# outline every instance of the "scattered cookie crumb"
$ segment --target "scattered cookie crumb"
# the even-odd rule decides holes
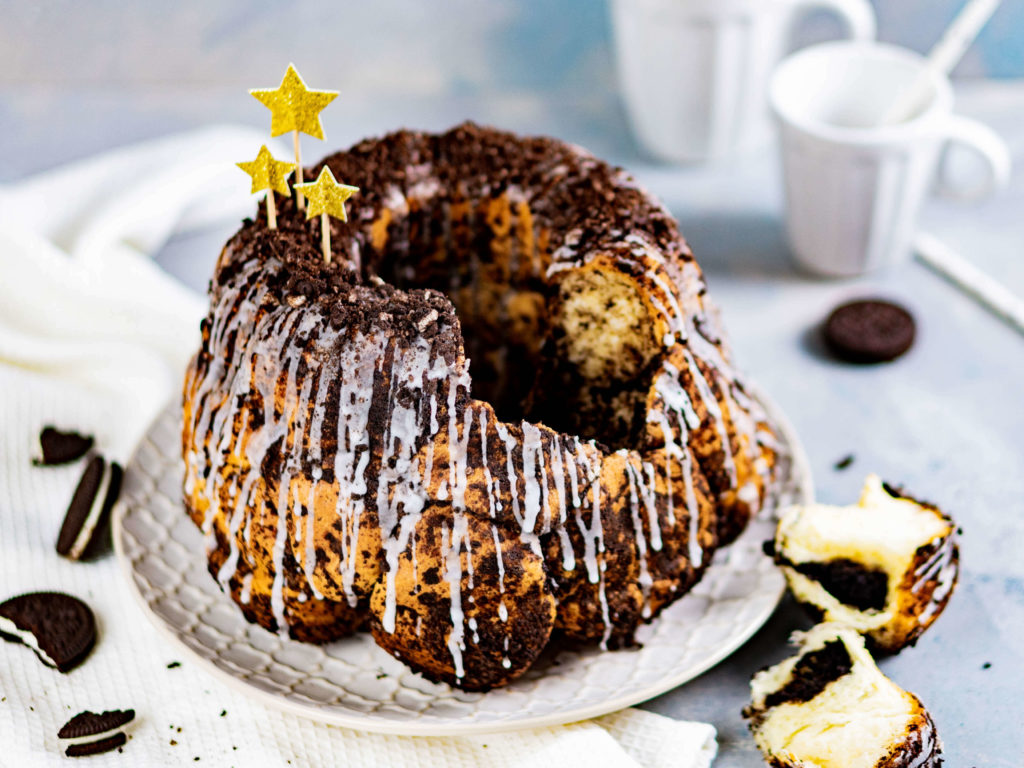
[[[171,746],[175,746],[179,743],[176,740],[172,739],[169,742]]]
[[[852,454],[848,454],[839,460],[834,464],[834,468],[837,472],[845,469],[849,467],[853,464],[855,460],[855,456]]]

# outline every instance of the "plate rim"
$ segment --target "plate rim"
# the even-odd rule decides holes
[[[278,710],[317,722],[374,733],[420,737],[474,735],[505,732],[579,722],[617,711],[654,698],[697,678],[729,657],[759,631],[775,611],[785,591],[785,579],[780,576],[777,594],[747,627],[699,664],[662,677],[657,683],[586,706],[518,719],[467,723],[434,719],[425,722],[392,720],[369,713],[339,712],[326,707],[298,702],[261,688],[225,670],[185,642],[171,625],[152,610],[136,582],[131,561],[123,547],[123,521],[127,505],[122,497],[116,503],[112,516],[113,544],[121,572],[129,583],[132,596],[152,626],[175,646],[228,687]],[[765,410],[789,451],[793,473],[805,479],[800,487],[801,503],[811,503],[814,498],[814,486],[808,457],[791,423],[778,405],[759,388],[748,385],[748,389]],[[147,435],[170,407],[176,404],[173,398],[162,407],[143,433]],[[125,473],[130,472],[138,459],[138,446],[125,466]]]

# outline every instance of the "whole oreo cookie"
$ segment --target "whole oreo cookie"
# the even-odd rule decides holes
[[[838,358],[852,363],[867,364],[891,361],[902,355],[912,346],[915,336],[915,321],[909,311],[895,303],[877,299],[850,301],[833,310],[824,326],[824,337],[830,351]]]
[[[106,461],[102,456],[94,455],[88,463],[72,497],[57,540],[56,551],[62,556],[75,560],[97,553],[101,541],[109,530],[108,523],[111,510],[119,494],[122,475],[122,469],[118,464]]]
[[[87,605],[77,598],[59,592],[37,592],[24,594],[0,603],[0,637],[15,642],[19,642],[31,648],[45,664],[62,672],[68,672],[84,660],[94,645],[96,637],[96,626],[94,614]]]
[[[136,717],[133,709],[123,710],[106,711],[99,714],[88,711],[81,712],[66,723],[59,731],[57,736],[65,747],[65,754],[70,757],[88,756],[102,753],[123,746],[128,739],[122,729]]]

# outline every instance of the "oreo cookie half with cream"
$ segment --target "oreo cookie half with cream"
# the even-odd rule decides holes
[[[848,507],[814,505],[790,507],[781,513],[774,541],[765,546],[784,573],[793,596],[818,619],[843,622],[865,635],[874,649],[892,654],[911,644],[937,619],[949,600],[958,579],[959,561],[956,526],[951,518],[932,505],[912,498],[871,474],[867,479],[858,504]]]
[[[102,456],[94,455],[87,464],[70,503],[56,543],[56,550],[61,556],[77,560],[97,550],[99,539],[107,532],[110,512],[119,495],[123,471],[117,463],[106,461]]]
[[[99,714],[88,711],[81,712],[66,723],[58,732],[58,736],[67,756],[71,757],[88,756],[110,751],[124,745],[128,739],[123,728],[135,718],[134,709],[107,711]]]
[[[66,673],[82,662],[92,649],[96,638],[96,627],[95,618],[90,608],[78,598],[58,592],[37,592],[20,595],[0,603],[0,637],[13,642],[18,642],[31,648],[44,664]]]
[[[793,636],[799,647],[798,654],[756,674],[751,681],[752,703],[744,711],[755,740],[768,763],[779,768],[798,768],[804,766],[839,766],[873,768],[935,768],[941,765],[941,745],[933,720],[916,696],[900,688],[879,670],[857,631],[841,624],[825,623]]]

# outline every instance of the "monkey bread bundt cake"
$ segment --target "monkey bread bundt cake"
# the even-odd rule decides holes
[[[699,268],[669,213],[627,175],[569,144],[464,124],[442,134],[401,131],[325,158],[335,177],[360,188],[347,223],[332,221],[330,264],[321,256],[319,222],[307,222],[292,198],[277,197],[278,227],[270,230],[262,212],[229,240],[217,263],[200,348],[185,377],[183,438],[186,507],[205,534],[210,570],[251,621],[304,641],[325,642],[368,629],[379,645],[426,677],[475,691],[504,685],[528,669],[550,640],[615,648],[632,645],[635,630],[695,585],[718,547],[736,537],[773,487],[779,450],[773,427],[736,372]]]

